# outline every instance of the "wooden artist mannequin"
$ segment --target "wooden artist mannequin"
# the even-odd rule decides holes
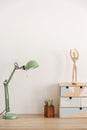
[[[72,84],[76,84],[77,82],[77,68],[76,61],[78,60],[79,54],[76,48],[75,47],[74,51],[70,50],[70,55],[73,62],[73,66],[72,75]]]

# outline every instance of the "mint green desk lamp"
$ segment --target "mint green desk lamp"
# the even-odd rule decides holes
[[[23,70],[35,69],[36,68],[39,66],[37,62],[33,60],[32,60],[27,63],[27,64],[20,67],[19,66],[16,62],[14,65],[14,68],[9,78],[7,79],[9,80],[5,80],[3,84],[4,84],[5,100],[5,113],[3,117],[5,119],[9,119],[9,120],[18,118],[18,115],[17,114],[9,113],[10,111],[9,98],[8,85],[12,77],[16,70],[22,69]]]

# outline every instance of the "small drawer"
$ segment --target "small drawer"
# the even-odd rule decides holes
[[[63,118],[63,117],[66,118],[81,117],[87,117],[87,108],[60,108],[60,117]]]
[[[59,96],[69,96],[67,97],[74,96],[87,96],[87,87],[79,86],[75,87],[77,86],[72,87],[74,86],[61,86],[60,89],[61,92],[60,93],[61,95]]]
[[[60,107],[80,107],[80,98],[70,97],[61,97],[60,100]]]

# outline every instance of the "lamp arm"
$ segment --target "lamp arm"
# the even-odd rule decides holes
[[[4,84],[4,88],[5,98],[5,112],[9,112],[10,111],[9,102],[9,95],[8,88],[8,84]]]
[[[9,78],[10,79],[8,79],[6,84],[10,84],[9,83],[13,75],[17,69],[21,69],[20,68],[16,62],[14,65],[14,68]]]
[[[4,84],[9,84],[10,81],[13,75],[16,70],[15,66],[8,80],[7,79],[7,83]],[[6,82],[6,81],[5,80],[5,82]]]
[[[3,84],[4,84],[4,88],[5,98],[5,111],[8,112],[10,111],[9,98],[8,85],[12,77],[16,70],[16,69],[20,68],[19,67],[15,65],[15,66],[8,80],[5,80]]]

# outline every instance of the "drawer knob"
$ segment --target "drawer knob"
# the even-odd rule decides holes
[[[69,99],[72,99],[72,97],[69,97]]]
[[[83,86],[80,86],[81,89]]]
[[[81,110],[82,110],[82,107],[78,108]]]
[[[69,87],[70,86],[66,86],[67,90]]]

